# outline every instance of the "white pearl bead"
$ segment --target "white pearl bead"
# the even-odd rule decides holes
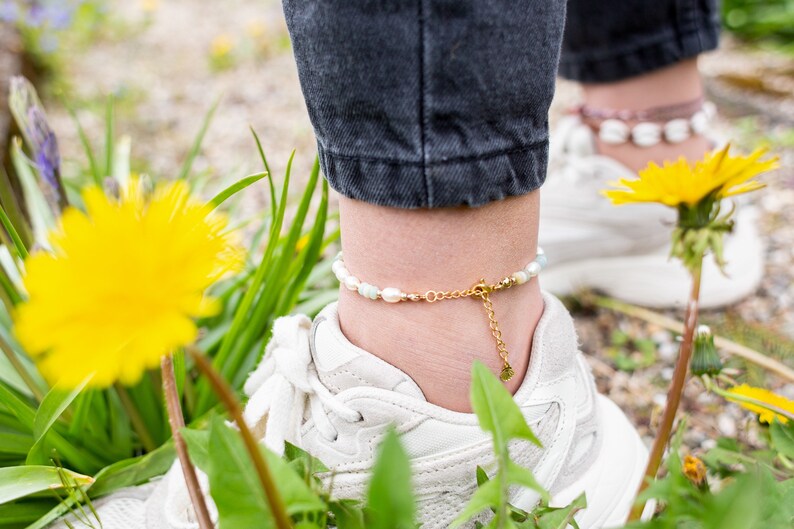
[[[345,277],[349,276],[349,273],[345,266],[343,262],[339,260],[333,262],[332,266],[332,270],[334,274],[340,282],[344,281]]]
[[[620,144],[625,143],[628,139],[630,134],[630,130],[627,124],[622,121],[615,119],[607,119],[602,122],[599,127],[599,137],[604,143],[611,144]]]
[[[541,269],[541,265],[534,261],[528,264],[525,270],[529,277],[531,278],[536,276],[540,273]]]
[[[539,246],[537,246],[536,253],[536,255],[545,255],[545,251]]]
[[[402,292],[398,288],[390,287],[386,287],[381,292],[381,298],[385,301],[391,303],[396,303],[402,300]]]
[[[515,272],[512,276],[516,283],[520,285],[525,283],[529,280],[529,276],[526,272],[522,270],[522,271]]]
[[[707,131],[709,123],[709,119],[707,115],[704,111],[697,111],[690,119],[690,123],[691,129],[695,134],[702,135]]]
[[[666,141],[670,143],[679,143],[684,141],[690,137],[689,121],[685,119],[674,119],[664,124],[664,136]]]
[[[345,287],[349,290],[354,291],[358,290],[360,285],[360,281],[356,276],[348,275],[343,281]]]
[[[632,140],[637,146],[644,147],[648,147],[656,145],[660,142],[662,134],[662,127],[656,123],[644,122],[634,126],[631,134]]]
[[[708,119],[710,120],[716,117],[717,112],[716,105],[709,101],[705,101],[702,107],[702,110]]]

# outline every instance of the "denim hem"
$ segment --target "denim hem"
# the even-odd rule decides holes
[[[548,154],[548,141],[543,141],[525,147],[464,158],[425,163],[350,156],[331,153],[318,144],[318,153],[321,166],[330,186],[344,196],[376,205],[410,209],[463,206],[479,206],[511,196],[523,195],[539,188],[545,180]]]
[[[719,39],[719,27],[715,24],[703,24],[698,28],[689,32],[677,34],[670,29],[666,29],[646,38],[632,46],[624,48],[598,49],[580,53],[565,52],[560,62],[559,73],[564,78],[584,83],[601,83],[618,81],[653,71],[697,55],[717,48]]]

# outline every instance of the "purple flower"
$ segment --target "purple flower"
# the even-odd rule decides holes
[[[60,181],[60,156],[56,137],[48,122],[45,114],[34,88],[28,80],[22,77],[12,77],[11,82],[9,105],[23,135],[42,179],[59,204],[66,204],[66,197]]]
[[[0,4],[0,21],[13,23],[17,21],[19,17],[19,11],[18,6],[16,2],[12,0],[6,0]]]

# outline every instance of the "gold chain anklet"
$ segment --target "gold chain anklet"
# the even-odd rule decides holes
[[[388,287],[381,289],[374,285],[361,281],[349,272],[344,263],[341,251],[337,256],[332,266],[332,270],[339,281],[349,290],[358,292],[359,295],[372,300],[382,300],[389,303],[410,302],[422,302],[433,303],[438,301],[471,297],[479,298],[482,302],[487,315],[492,336],[495,340],[497,352],[503,363],[503,367],[500,373],[500,379],[506,382],[514,376],[515,372],[508,360],[509,354],[496,317],[490,297],[491,293],[507,289],[527,282],[540,273],[547,263],[547,259],[542,249],[538,247],[535,259],[523,269],[501,279],[495,283],[489,284],[483,279],[469,289],[440,291],[434,290],[429,290],[423,293],[406,293],[395,287]]]

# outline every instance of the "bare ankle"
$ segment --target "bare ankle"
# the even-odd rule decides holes
[[[521,269],[534,258],[536,248],[538,209],[537,192],[528,195],[497,202],[481,208],[462,208],[434,210],[402,210],[378,207],[347,199],[340,201],[344,256],[349,272],[369,283],[415,291],[470,288],[481,278],[492,281]],[[340,295],[339,314],[342,331],[352,343],[403,370],[417,382],[429,402],[457,411],[470,411],[469,396],[470,371],[473,360],[483,361],[497,374],[502,366],[482,301],[476,298],[456,299],[433,303],[388,303],[367,299],[343,288]],[[543,301],[536,278],[527,283],[496,293],[491,297],[515,375],[506,386],[514,392],[523,380],[529,361],[532,335],[543,310]]]

